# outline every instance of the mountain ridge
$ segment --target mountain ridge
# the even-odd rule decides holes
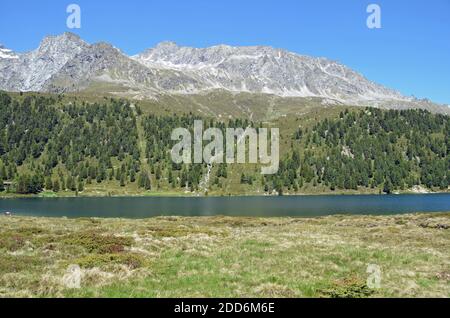
[[[0,46],[0,89],[7,91],[35,91],[59,93],[82,91],[93,85],[108,85],[108,93],[120,91],[128,97],[144,99],[164,94],[197,94],[217,90],[239,93],[243,92],[275,95],[282,97],[320,97],[327,103],[331,103],[399,109],[408,108],[422,108],[437,112],[450,113],[450,108],[429,101],[407,97],[396,91],[371,81],[361,74],[342,64],[322,57],[318,58],[299,54],[267,46],[250,46],[236,47],[225,45],[220,45],[204,48],[196,48],[179,46],[174,42],[165,41],[134,56],[128,56],[119,49],[106,42],[89,44],[75,34],[67,32],[60,35],[45,37],[36,50],[24,53],[15,53]]]

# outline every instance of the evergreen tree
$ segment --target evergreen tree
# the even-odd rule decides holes
[[[60,190],[60,185],[58,179],[56,179],[53,184],[53,191],[55,192],[59,192]]]
[[[138,181],[138,186],[146,190],[150,190],[151,188],[151,184],[149,176],[147,172],[143,171],[139,174]]]
[[[389,179],[388,178],[384,184],[383,188],[383,192],[387,194],[391,194],[392,190],[393,190],[393,186],[391,180]]]
[[[46,179],[45,184],[45,189],[51,191],[53,188],[53,184],[52,180],[50,176],[49,175]]]
[[[83,192],[84,190],[84,184],[82,180],[80,178],[78,181],[78,192]]]

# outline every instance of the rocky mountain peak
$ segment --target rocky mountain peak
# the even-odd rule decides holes
[[[373,82],[341,63],[324,58],[311,57],[268,46],[249,46],[235,47],[227,45],[219,45],[203,48],[180,46],[173,42],[162,42],[138,55],[131,57],[127,56],[109,43],[102,42],[90,45],[74,33],[65,33],[60,35],[45,37],[37,50],[17,55],[4,47],[0,47],[0,89],[12,91],[76,91],[84,89],[96,81],[98,88],[103,83],[110,89],[117,86],[120,91],[128,91],[140,98],[153,97],[157,94],[197,94],[214,90],[223,90],[234,93],[270,94],[285,97],[319,98],[336,103],[354,105],[399,108],[420,107],[429,109],[434,106],[426,102],[403,96],[398,92]]]
[[[159,43],[158,43],[155,48],[158,50],[174,50],[178,48],[179,47],[176,42],[170,41],[164,41]]]
[[[44,38],[41,42],[39,47],[37,51],[42,54],[60,54],[66,51],[75,50],[79,51],[87,47],[89,45],[81,39],[78,35],[68,32],[59,35],[53,36],[48,36]]]

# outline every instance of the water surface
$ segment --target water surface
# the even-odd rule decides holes
[[[0,199],[0,213],[9,211],[16,215],[56,217],[109,217],[132,218],[144,218],[156,216],[209,216],[219,215],[236,216],[250,216],[269,217],[282,216],[305,217],[339,214],[352,214],[359,215],[366,214],[377,215],[398,214],[418,212],[445,212],[450,211],[450,194],[418,194],[416,195],[344,195],[296,196],[270,197],[150,197],[57,198],[32,198]]]

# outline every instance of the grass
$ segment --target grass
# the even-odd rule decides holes
[[[160,217],[142,220],[112,219],[87,219],[0,217],[0,297],[428,297],[450,297],[450,213],[391,216],[335,216],[316,218],[253,218],[207,217],[200,218]],[[73,290],[63,283],[67,270],[72,264],[81,267],[81,288]],[[367,264],[377,264],[381,269],[381,289],[370,289],[366,282],[368,278]]]

